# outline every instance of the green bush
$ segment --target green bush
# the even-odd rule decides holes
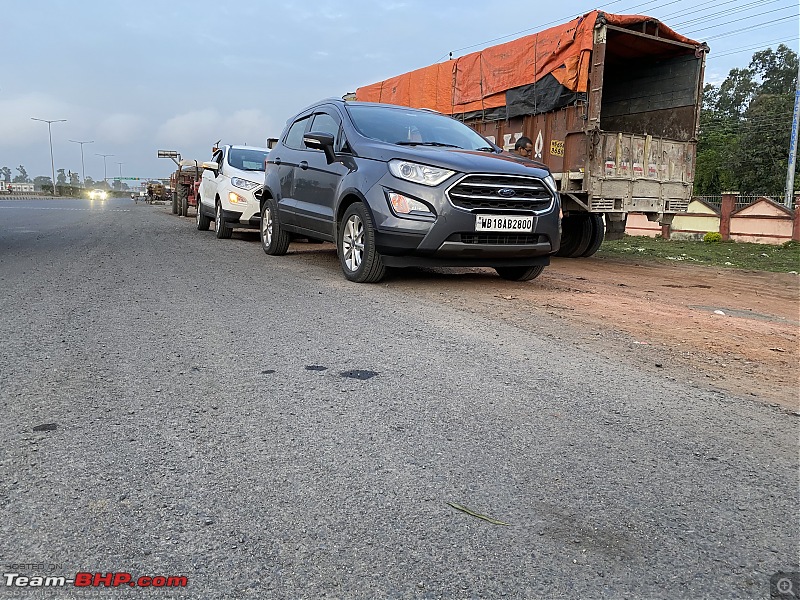
[[[716,232],[708,232],[703,236],[703,241],[707,243],[717,243],[722,241],[722,237],[720,233]]]

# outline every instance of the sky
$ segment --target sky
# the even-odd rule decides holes
[[[621,14],[645,14],[656,18],[683,35],[710,45],[705,74],[706,83],[721,84],[731,69],[747,67],[754,52],[783,43],[798,52],[798,0],[613,0],[603,3],[576,0],[562,3],[527,0],[482,1],[342,0],[217,2],[172,0],[79,0],[0,0],[2,75],[0,79],[0,167],[24,165],[30,177],[51,174],[48,125],[31,119],[67,119],[51,126],[55,168],[81,173],[81,145],[69,140],[94,142],[82,145],[86,175],[96,180],[113,177],[166,178],[175,166],[169,159],[157,159],[158,149],[179,151],[184,158],[209,160],[214,142],[264,146],[268,137],[278,137],[289,117],[322,98],[339,97],[361,86],[447,59],[449,51],[456,57],[562,23],[595,9]]]

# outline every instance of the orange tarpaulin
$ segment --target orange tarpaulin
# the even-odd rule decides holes
[[[505,92],[510,89],[533,83],[551,73],[562,86],[573,92],[587,92],[595,23],[603,17],[608,24],[623,27],[630,27],[644,23],[658,23],[658,38],[697,45],[694,41],[680,35],[651,17],[636,15],[618,15],[593,11],[567,23],[443,63],[439,63],[356,89],[356,100],[378,102],[433,109],[448,114],[457,114],[500,107],[506,105]]]

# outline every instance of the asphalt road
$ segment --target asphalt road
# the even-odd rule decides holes
[[[575,344],[558,341],[548,320],[537,333],[407,292],[409,282],[436,287],[437,275],[404,271],[373,287],[346,282],[328,248],[268,258],[251,233],[221,241],[161,207],[118,199],[94,206],[83,200],[0,201],[0,573],[69,577],[78,572],[128,572],[135,576],[187,576],[185,589],[52,588],[46,597],[219,598],[769,598],[771,574],[798,569],[798,417],[775,407],[682,384],[618,361],[598,361]],[[0,596],[38,597],[32,588],[10,587],[4,575]],[[495,524],[456,510],[449,501],[508,524]]]

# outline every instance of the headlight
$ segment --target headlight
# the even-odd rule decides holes
[[[554,178],[551,173],[543,179],[544,183],[549,187],[552,192],[557,193],[557,188],[556,183]]]
[[[397,178],[422,184],[428,186],[434,186],[438,185],[454,174],[454,171],[441,168],[397,159],[393,159],[389,163],[390,172]]]
[[[246,204],[248,201],[244,198],[233,192],[229,192],[228,197],[229,202],[233,204]]]
[[[234,177],[230,179],[232,185],[241,189],[248,190],[248,191],[253,189],[259,185],[258,183],[249,181],[238,177]]]
[[[402,214],[409,214],[413,212],[424,213],[431,216],[432,212],[428,206],[421,202],[403,195],[393,192],[388,192],[388,196],[390,204],[395,213]]]

